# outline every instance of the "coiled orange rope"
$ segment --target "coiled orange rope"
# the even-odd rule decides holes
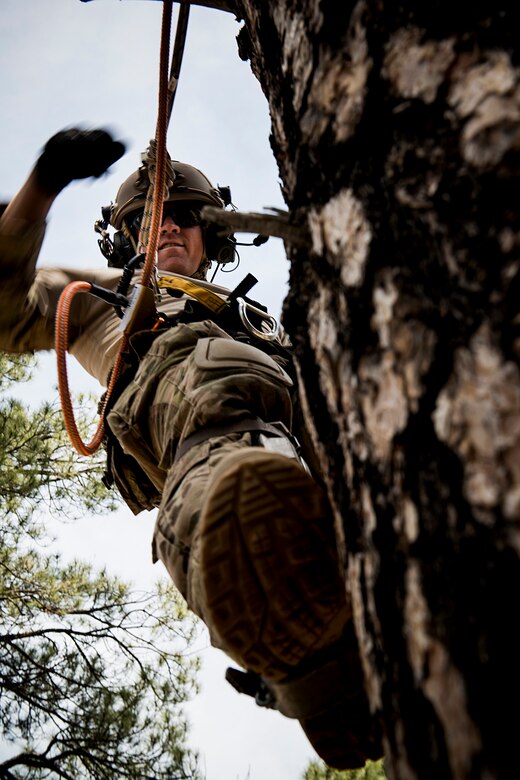
[[[76,424],[68,383],[66,363],[66,353],[68,346],[68,327],[70,307],[74,296],[79,293],[89,293],[92,288],[90,282],[76,281],[68,285],[62,292],[57,307],[55,327],[55,348],[57,356],[58,376],[58,384],[65,426],[74,447],[80,455],[91,456],[96,452],[103,440],[105,427],[105,410],[124,363],[122,355],[127,347],[130,334],[126,330],[123,334],[103,404],[98,425],[93,437],[89,443],[84,443]],[[149,285],[154,269],[160,229],[162,222],[163,198],[166,173],[166,138],[169,118],[168,113],[168,61],[173,0],[163,0],[163,11],[161,33],[158,115],[156,127],[156,148],[157,162],[155,172],[154,191],[150,235],[141,281],[143,288]]]
[[[121,342],[105,397],[98,424],[92,439],[88,444],[84,443],[76,424],[69,388],[66,363],[66,354],[68,347],[68,326],[70,307],[74,296],[79,293],[89,293],[91,289],[91,283],[82,281],[76,281],[69,284],[63,291],[59,299],[56,316],[55,342],[58,370],[58,384],[65,426],[72,444],[80,455],[90,456],[95,453],[103,440],[104,434],[104,415],[107,403],[120,374],[123,363],[122,354],[128,343],[128,338],[124,333]]]

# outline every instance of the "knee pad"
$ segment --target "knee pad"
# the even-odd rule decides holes
[[[232,372],[250,371],[261,374],[271,379],[275,379],[288,387],[293,387],[293,381],[284,369],[269,355],[257,348],[249,344],[231,339],[215,337],[211,337],[198,340],[194,353],[194,361],[199,368],[205,370],[228,370]]]

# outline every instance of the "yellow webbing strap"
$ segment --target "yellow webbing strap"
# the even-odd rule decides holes
[[[157,281],[158,288],[168,288],[180,290],[204,305],[213,312],[217,313],[223,310],[226,305],[226,301],[216,294],[190,281],[173,276],[164,277],[160,275]]]

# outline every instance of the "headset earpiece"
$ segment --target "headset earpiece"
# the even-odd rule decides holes
[[[221,245],[218,247],[215,259],[218,264],[225,264],[235,262],[236,258],[236,252],[234,236],[227,236],[222,241]]]
[[[115,231],[113,238],[113,250],[108,260],[108,265],[111,267],[123,268],[126,264],[135,254],[128,239],[125,237],[122,231]]]
[[[219,236],[217,233],[218,228],[212,227],[206,229],[206,234],[205,238],[206,246],[206,253],[210,261],[214,261],[218,264],[228,264],[236,261],[236,241],[234,235]]]

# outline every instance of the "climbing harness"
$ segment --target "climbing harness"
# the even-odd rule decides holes
[[[156,286],[160,289],[177,290],[186,294],[193,298],[215,314],[223,314],[227,308],[235,304],[238,315],[247,332],[263,341],[275,341],[279,336],[279,325],[277,319],[242,296],[258,281],[251,274],[247,275],[241,284],[224,299],[210,290],[202,286],[201,282],[197,283],[174,274],[159,275]],[[253,315],[260,320],[262,327],[255,326],[250,318]]]
[[[104,438],[105,413],[110,396],[121,372],[130,334],[134,332],[142,318],[142,311],[147,317],[154,307],[153,294],[150,284],[155,266],[155,260],[162,218],[163,194],[165,190],[167,166],[166,135],[179,77],[189,14],[189,3],[180,4],[174,53],[172,59],[171,75],[168,77],[168,60],[173,0],[163,0],[160,54],[158,113],[156,128],[155,143],[150,145],[155,156],[154,175],[148,191],[143,222],[139,237],[140,243],[144,236],[149,236],[146,248],[146,257],[140,282],[131,301],[115,301],[116,307],[128,302],[123,320],[123,334],[101,411],[97,428],[90,443],[83,442],[75,421],[67,378],[66,361],[68,322],[70,307],[75,294],[88,293],[107,299],[108,290],[103,293],[89,282],[73,282],[63,290],[57,308],[55,330],[55,342],[58,370],[58,383],[65,425],[73,446],[82,455],[90,456],[96,452]]]

